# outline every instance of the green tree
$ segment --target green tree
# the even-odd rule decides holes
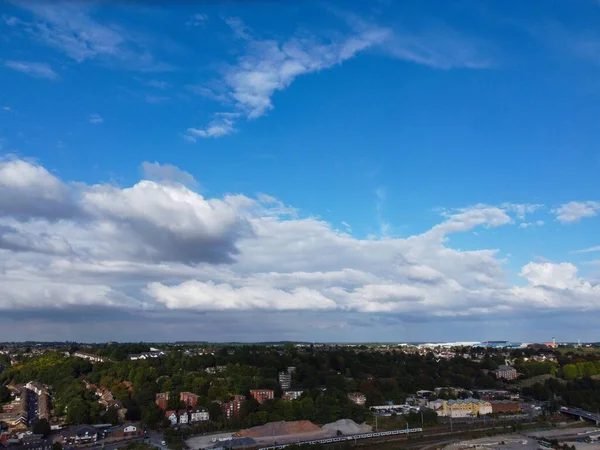
[[[50,434],[51,430],[49,422],[45,419],[39,419],[34,422],[32,427],[32,431],[34,434],[38,434],[43,436],[45,438]]]
[[[91,422],[90,413],[90,406],[81,398],[77,398],[68,403],[67,412],[66,419],[68,423],[76,425],[79,424],[86,424]]]
[[[52,450],[63,450],[63,446],[62,446],[61,442],[57,441],[52,444]]]
[[[573,364],[566,364],[566,365],[562,367],[563,378],[567,380],[573,380],[578,377],[579,373],[578,372],[577,366]]]
[[[165,416],[163,410],[159,406],[154,403],[150,403],[144,407],[141,414],[141,420],[144,425],[151,429],[156,430],[160,427]]]

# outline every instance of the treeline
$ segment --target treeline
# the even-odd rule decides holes
[[[557,408],[561,405],[566,405],[581,408],[591,412],[596,412],[600,411],[600,381],[587,377],[573,380],[565,383],[555,379],[551,379],[547,380],[543,383],[537,383],[530,387],[523,389],[522,393],[527,396],[531,396],[539,400],[548,401]]]
[[[369,413],[367,408],[358,406],[348,400],[347,393],[359,391],[365,394],[368,406],[386,402],[403,403],[408,395],[418,390],[452,386],[468,389],[502,387],[502,383],[482,369],[492,370],[504,361],[495,351],[488,352],[481,361],[460,357],[436,360],[433,354],[420,355],[394,351],[382,353],[370,351],[358,352],[343,348],[326,351],[313,348],[302,350],[293,346],[277,347],[243,346],[224,348],[215,355],[188,356],[181,351],[170,351],[165,357],[147,360],[133,361],[126,359],[126,354],[148,350],[141,344],[113,345],[94,347],[93,352],[111,358],[113,362],[93,364],[83,359],[66,357],[61,353],[50,353],[28,359],[23,364],[6,369],[0,376],[0,382],[8,380],[20,383],[36,380],[52,386],[55,394],[57,414],[65,413],[68,423],[94,423],[119,421],[115,409],[104,410],[91,390],[85,389],[83,380],[110,390],[127,410],[126,420],[140,420],[151,428],[166,426],[164,414],[154,402],[157,392],[171,392],[169,408],[175,409],[183,407],[178,400],[180,392],[189,391],[199,395],[199,405],[208,408],[216,427],[242,427],[258,425],[271,421],[308,419],[320,423],[331,422],[343,417],[362,422]],[[248,395],[251,389],[273,389],[278,398],[282,393],[278,381],[278,373],[291,366],[296,367],[292,380],[292,388],[306,391],[302,398],[294,402],[272,401],[259,405]],[[233,394],[245,395],[248,399],[237,422],[231,423],[224,418],[216,401],[228,401]],[[225,372],[210,374],[205,369],[226,366]]]

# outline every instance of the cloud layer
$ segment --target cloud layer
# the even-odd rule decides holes
[[[415,320],[508,317],[530,311],[540,313],[573,310],[597,310],[600,305],[600,286],[579,276],[573,263],[528,263],[521,269],[519,285],[508,282],[503,265],[504,258],[497,249],[460,251],[449,246],[453,235],[481,228],[513,226],[538,208],[528,205],[476,206],[444,212],[440,223],[421,233],[405,238],[356,238],[315,217],[299,217],[296,211],[264,193],[253,199],[241,194],[208,199],[180,182],[196,181],[189,173],[168,165],[145,163],[142,168],[147,178],[129,187],[66,183],[35,162],[11,158],[0,163],[0,309],[6,313],[61,310],[66,311],[84,307],[108,308],[128,314],[140,310],[157,318],[176,311],[214,314],[226,311],[243,314],[301,312],[315,315],[324,323],[334,323],[341,313],[357,318],[365,314],[403,316]]]

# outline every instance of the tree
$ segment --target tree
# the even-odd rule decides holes
[[[33,423],[32,430],[34,434],[38,434],[43,436],[45,438],[50,434],[51,430],[49,422],[45,419],[39,419]]]
[[[0,385],[0,404],[8,402],[10,399],[10,391],[6,386],[2,385]]]
[[[82,398],[78,397],[73,400],[68,404],[67,413],[66,419],[68,423],[76,425],[79,424],[86,424],[90,422],[90,407]]]
[[[579,373],[578,372],[577,366],[573,364],[566,364],[566,365],[562,367],[563,378],[567,380],[573,380],[578,377]]]
[[[57,441],[52,444],[52,450],[63,450],[63,446],[62,446],[61,442]]]
[[[154,403],[150,403],[144,407],[141,414],[141,420],[144,425],[151,429],[156,430],[162,425],[162,421],[164,417],[164,412],[159,406]]]

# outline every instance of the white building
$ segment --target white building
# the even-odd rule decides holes
[[[208,411],[204,410],[194,410],[190,412],[190,422],[202,422],[209,421],[210,417]]]
[[[175,424],[176,426],[178,422],[178,417],[176,412],[174,411],[169,411],[166,416],[174,427]]]
[[[179,423],[182,424],[187,424],[189,421],[189,416],[187,412],[186,411],[179,413]]]

